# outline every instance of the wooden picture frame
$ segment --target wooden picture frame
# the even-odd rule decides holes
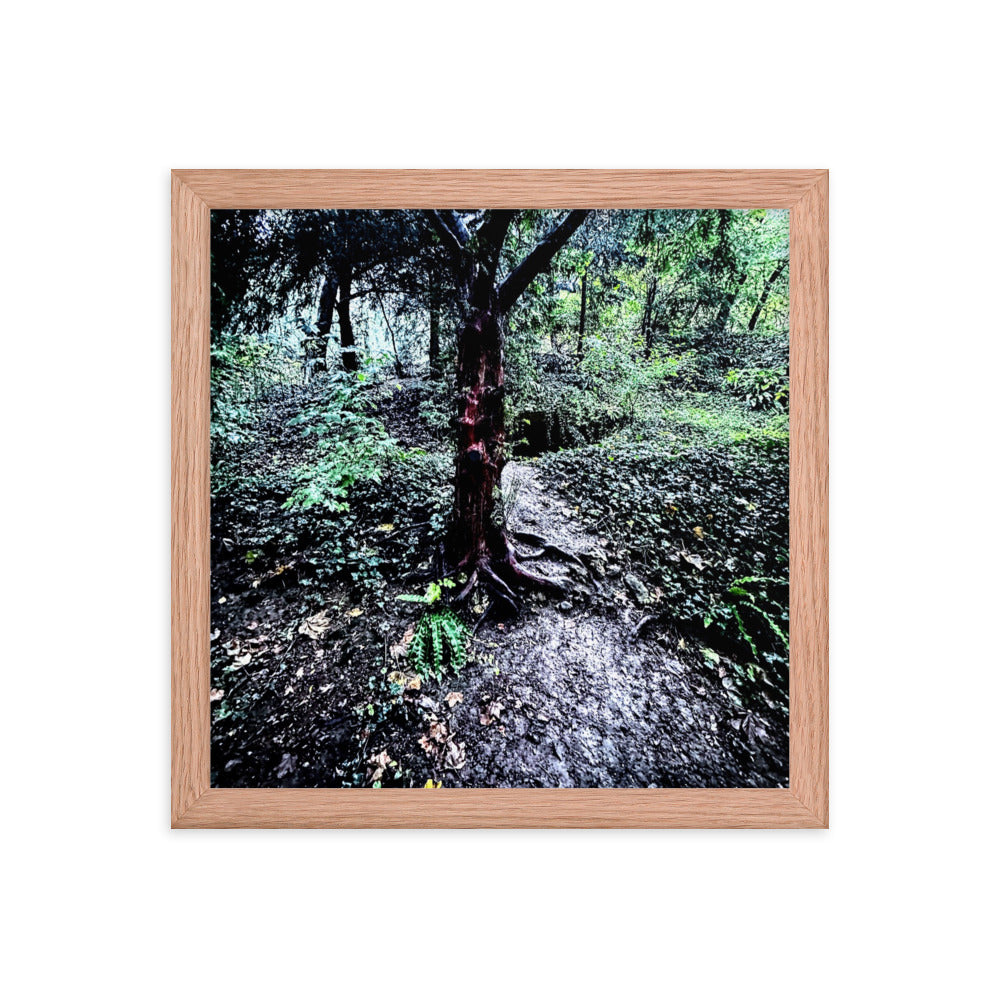
[[[828,177],[826,170],[442,170],[177,170],[172,172],[172,592],[172,740],[171,821],[174,828],[272,827],[633,827],[826,828],[828,823]],[[790,208],[790,360],[791,382],[790,495],[790,761],[788,789],[216,789],[210,787],[209,339],[210,209],[218,208],[438,208],[469,205],[485,208]]]

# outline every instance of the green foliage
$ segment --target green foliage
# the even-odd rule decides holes
[[[675,393],[672,401],[658,413],[647,418],[645,432],[649,437],[658,437],[676,447],[690,446],[721,447],[759,456],[772,455],[779,460],[788,452],[788,415],[778,412],[767,413],[749,410],[710,393]]]
[[[254,404],[260,397],[263,386],[269,384],[271,349],[254,335],[245,334],[215,337],[210,350],[211,406],[210,438],[213,476],[216,487],[224,486],[235,476],[234,462],[241,450],[253,442],[256,419]]]
[[[789,383],[787,369],[773,368],[746,369],[730,370],[725,377],[726,385],[751,409],[757,410],[772,409],[788,410]]]
[[[730,640],[735,640],[737,632],[755,660],[760,660],[763,650],[777,646],[777,651],[787,654],[789,646],[788,629],[788,579],[756,576],[744,576],[734,581],[722,596],[714,602],[703,623],[706,629],[716,626],[728,631]]]
[[[447,400],[438,395],[430,395],[421,401],[418,410],[419,415],[433,435],[439,439],[447,438],[451,425],[452,411]]]
[[[730,434],[711,429],[716,442],[711,448],[677,440],[670,429],[659,427],[644,442],[619,436],[603,444],[547,456],[541,461],[547,484],[558,490],[584,521],[626,557],[632,568],[656,590],[656,601],[676,623],[691,631],[707,633],[712,642],[766,662],[774,676],[787,670],[787,601],[788,546],[787,450],[762,454],[757,448],[734,449]],[[716,411],[705,410],[708,418],[722,422]],[[754,644],[748,646],[740,622]]]
[[[337,376],[325,401],[309,408],[288,423],[303,426],[303,436],[314,441],[314,457],[293,471],[293,478],[299,484],[286,502],[286,506],[305,509],[320,504],[333,514],[349,510],[347,499],[351,487],[360,480],[378,482],[389,462],[402,458],[403,453],[378,419],[367,412],[369,405],[356,386],[364,380],[364,372],[358,372],[355,382],[345,375]]]
[[[451,589],[456,586],[455,582],[449,578],[445,578],[438,582],[434,581],[430,583],[424,595],[402,594],[397,596],[397,600],[409,602],[428,604],[433,604],[440,600],[444,589]]]
[[[407,649],[409,663],[416,673],[424,678],[433,677],[440,680],[447,668],[458,672],[465,663],[470,633],[468,628],[450,608],[426,612],[417,624],[413,637]]]
[[[629,335],[607,331],[589,339],[587,353],[583,362],[583,370],[591,375],[599,386],[605,405],[626,415],[629,420],[634,420],[637,410],[650,394],[661,393],[677,380],[688,381],[696,364],[694,351],[688,350],[672,356],[657,348],[652,351],[649,358],[644,357],[644,346]]]

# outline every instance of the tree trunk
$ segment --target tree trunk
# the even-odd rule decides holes
[[[745,272],[737,280],[735,289],[725,295],[712,327],[713,332],[721,334],[725,329],[728,323],[729,317],[732,309],[738,296],[740,289],[746,281],[747,276]]]
[[[586,321],[587,295],[587,285],[588,271],[584,270],[582,277],[581,288],[581,304],[579,322],[577,352],[579,358],[583,359]]]
[[[505,428],[503,351],[504,347],[503,318],[498,311],[495,291],[490,290],[486,300],[474,304],[459,334],[456,491],[456,548],[472,566],[499,550],[499,533],[493,519],[495,504],[494,489],[498,487],[505,462]]]
[[[653,325],[653,308],[657,291],[658,279],[654,275],[647,284],[646,299],[642,321],[641,334],[644,345],[644,356],[647,360],[651,357]]]
[[[432,286],[430,290],[429,319],[430,330],[428,355],[429,363],[432,373],[437,368],[440,357],[440,306],[437,288]]]
[[[339,294],[336,307],[339,325],[342,357],[344,370],[348,372],[358,371],[358,360],[352,323],[350,313],[350,296],[352,273],[349,268],[339,273]]]
[[[306,338],[304,344],[305,364],[307,377],[321,371],[326,371],[326,362],[329,338],[332,322],[337,291],[337,281],[334,276],[329,275],[325,277],[320,296],[316,334]]]
[[[751,334],[754,330],[760,315],[768,300],[772,286],[779,277],[789,261],[786,260],[781,262],[768,278],[764,284],[761,296],[750,318],[747,331]]]
[[[401,362],[396,341],[394,330],[389,320],[381,295],[376,290],[375,295],[382,313],[390,339],[394,357],[394,366],[396,377],[402,379],[405,375],[405,371]]]
[[[429,212],[429,219],[452,254],[464,301],[464,315],[457,339],[457,446],[455,488],[455,517],[452,540],[456,571],[467,570],[470,576],[457,599],[465,599],[479,580],[498,598],[516,607],[511,582],[563,589],[557,582],[524,570],[504,530],[494,522],[497,490],[505,462],[504,365],[504,335],[507,313],[535,276],[548,267],[552,259],[587,216],[587,211],[573,211],[564,216],[497,288],[495,280],[503,241],[515,212],[490,211],[478,229],[474,243],[461,217],[456,213]]]

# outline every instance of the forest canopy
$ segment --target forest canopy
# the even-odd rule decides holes
[[[788,518],[788,213],[782,210],[686,210],[219,210],[212,212],[213,781],[224,784],[742,784],[787,782]],[[537,677],[571,723],[573,693],[551,694],[584,636],[589,672],[624,649],[634,650],[637,675],[658,677],[657,662],[683,664],[686,678],[658,708],[645,688],[643,713],[602,674],[590,676],[590,691],[603,691],[604,742],[616,716],[637,716],[603,752],[562,734],[564,753],[528,764],[526,750],[492,756],[459,735],[463,710],[476,733],[520,727]],[[670,704],[686,720],[688,752],[671,759],[635,748]],[[457,682],[478,677],[474,693]]]

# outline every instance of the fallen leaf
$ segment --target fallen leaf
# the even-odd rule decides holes
[[[394,763],[386,750],[384,750],[379,753],[369,758],[369,763],[376,765],[376,769],[370,779],[374,782],[379,781],[382,777],[386,768]]]
[[[212,688],[210,692],[210,702],[214,702],[222,700],[224,696],[224,691],[220,689]]]
[[[443,787],[441,781],[434,782],[433,779],[428,779],[423,787],[426,788],[435,789]]]
[[[704,532],[701,526],[696,526],[693,528],[693,532],[698,539],[704,539]]]
[[[456,744],[450,740],[447,745],[443,760],[443,765],[447,768],[458,771],[464,766],[466,759],[465,744]]]
[[[296,758],[287,753],[284,753],[276,773],[276,777],[280,779],[284,778],[294,770]]]
[[[363,612],[361,608],[354,608],[346,612],[347,616],[354,618],[360,616]]]
[[[303,621],[299,626],[298,632],[317,641],[330,627],[331,623],[328,612],[324,609]]]
[[[700,570],[704,569],[706,564],[699,556],[690,554],[682,551],[680,554],[683,559]]]
[[[394,530],[394,523],[382,523],[377,526],[377,530],[383,532],[390,532]]]
[[[235,666],[244,667],[250,663],[251,659],[251,654],[247,653],[247,654],[235,658],[233,662]]]
[[[419,690],[421,686],[421,679],[418,675],[405,673],[405,672],[396,670],[390,672],[387,676],[388,681],[407,690]]]
[[[499,718],[504,709],[504,705],[500,701],[495,701],[482,708],[480,716],[480,724],[486,726],[490,725],[493,721]]]
[[[389,647],[390,654],[393,658],[398,660],[406,654],[406,650],[415,633],[415,627],[409,627],[398,642]]]
[[[446,695],[445,699],[450,708],[454,708],[455,705],[463,701],[463,695],[458,692],[452,692]]]

